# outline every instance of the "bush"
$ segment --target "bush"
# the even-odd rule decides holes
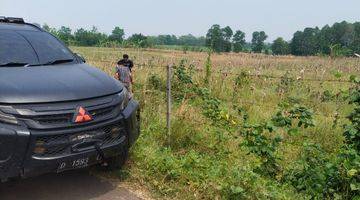
[[[340,183],[339,176],[339,171],[337,167],[328,157],[328,155],[319,145],[311,143],[304,143],[302,151],[300,155],[300,159],[293,164],[292,168],[288,170],[285,176],[284,180],[291,183],[299,192],[303,192],[313,199],[335,198],[334,194],[336,186]]]
[[[151,74],[148,79],[148,81],[150,88],[156,90],[165,91],[166,87],[165,81],[161,79],[159,75],[155,74]]]
[[[345,199],[360,199],[360,93],[359,82],[355,80],[355,86],[349,90],[350,94],[350,103],[355,105],[354,111],[347,117],[351,123],[345,126],[344,136],[345,140],[344,145],[340,153],[333,159],[324,152],[318,144],[305,144],[299,160],[295,164],[293,168],[288,171],[285,180],[291,183],[297,190],[305,193],[314,199],[330,198]]]

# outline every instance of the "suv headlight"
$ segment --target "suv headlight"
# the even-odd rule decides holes
[[[15,116],[8,114],[5,113],[0,110],[0,122],[8,123],[13,124],[18,124],[18,121]]]
[[[120,106],[121,110],[124,110],[127,106],[132,97],[132,96],[129,91],[125,88],[118,94],[121,97],[122,101]]]

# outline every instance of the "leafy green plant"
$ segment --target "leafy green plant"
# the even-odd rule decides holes
[[[342,161],[341,163],[342,171],[347,173],[342,177],[346,177],[344,181],[346,186],[343,186],[349,195],[353,198],[360,198],[360,83],[359,79],[355,78],[354,77],[353,81],[355,85],[350,91],[351,95],[350,96],[350,103],[356,105],[353,111],[348,117],[351,123],[345,126],[344,136],[345,138],[345,144],[343,148],[343,152],[341,155]]]
[[[217,98],[212,96],[210,91],[206,88],[201,88],[195,87],[193,88],[195,92],[203,101],[202,107],[204,116],[212,120],[213,124],[214,125],[220,127],[221,127],[226,130],[228,130],[232,128],[234,128],[237,123],[235,117],[231,115],[225,110],[221,108],[221,104],[222,104],[221,100]]]
[[[350,94],[350,103],[355,105],[354,111],[347,117],[351,123],[345,126],[345,129],[343,134],[345,139],[341,152],[335,158],[331,158],[318,144],[305,144],[299,160],[295,164],[287,173],[285,180],[291,183],[297,190],[305,193],[314,199],[330,198],[345,199],[360,199],[360,94],[359,81],[358,83],[354,77],[355,86],[349,90]]]
[[[166,86],[165,85],[165,81],[162,80],[159,75],[155,74],[151,74],[148,79],[148,81],[150,88],[156,90],[165,91]]]
[[[181,60],[178,66],[174,66],[174,75],[171,82],[172,86],[172,96],[173,96],[175,100],[179,101],[183,100],[186,96],[188,94],[193,91],[192,90],[193,86],[192,73],[190,72],[194,69],[191,66],[189,67],[186,66],[187,61],[183,59],[184,60]]]
[[[292,184],[299,192],[303,192],[313,199],[322,199],[331,197],[333,199],[336,195],[334,189],[339,182],[339,171],[336,165],[329,159],[328,155],[318,144],[308,143],[304,143],[300,157],[289,169],[284,177],[284,180]]]
[[[353,111],[348,117],[351,123],[350,125],[346,125],[345,128],[344,136],[345,138],[345,142],[348,148],[354,149],[356,151],[360,154],[360,80],[355,78],[353,80],[356,85],[352,88],[350,90],[350,98],[349,96],[350,102],[348,103],[355,105],[355,107]]]
[[[271,177],[275,177],[281,167],[276,163],[279,158],[276,153],[277,148],[282,140],[281,136],[277,136],[273,138],[268,136],[273,133],[275,128],[271,124],[265,123],[262,124],[245,125],[241,131],[241,135],[244,137],[244,141],[241,145],[247,147],[250,152],[258,156],[261,162],[261,166],[257,170],[258,173],[271,176]]]
[[[296,120],[297,122],[297,127],[302,127],[307,128],[314,125],[313,118],[313,114],[310,110],[303,106],[295,105],[294,107],[288,110],[283,110],[278,112],[270,121],[260,124],[250,125],[246,123],[242,129],[241,132],[244,138],[242,145],[247,147],[251,153],[255,154],[259,157],[261,161],[261,165],[258,171],[262,173],[270,176],[274,178],[281,169],[277,162],[279,158],[276,153],[278,147],[282,140],[280,134],[271,135],[277,132],[279,128],[286,130],[289,134],[293,134],[294,132],[298,132],[298,129],[292,127]]]
[[[298,132],[300,127],[306,128],[315,126],[313,116],[314,115],[312,111],[305,107],[297,104],[295,104],[292,108],[288,109],[283,109],[277,112],[277,114],[272,118],[272,122],[275,126],[284,128],[287,132],[289,134],[294,134]]]

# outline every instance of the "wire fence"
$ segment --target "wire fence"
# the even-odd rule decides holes
[[[280,108],[279,106],[269,105],[268,104],[256,101],[250,101],[242,100],[238,103],[242,104],[246,104],[257,107],[261,108],[265,106],[265,104],[267,108],[270,108],[274,110],[279,110]],[[320,112],[315,110],[313,114],[314,115],[320,117],[330,118],[334,119],[338,118],[339,119],[347,119],[348,117],[349,116],[343,115],[335,111],[333,113],[329,114],[324,114]]]
[[[295,81],[310,82],[327,82],[336,84],[353,83],[349,80],[337,79],[311,78],[307,78],[302,76],[294,77],[289,76],[287,77],[283,76],[279,76],[267,74],[262,74],[258,73],[256,74],[252,74],[248,72],[245,73],[241,72],[234,72],[226,70],[212,70],[211,73],[214,74],[219,74],[225,77],[230,76],[245,76],[254,79],[272,79],[281,80],[285,78],[290,78]],[[144,63],[136,64],[136,66],[138,69],[136,73],[138,73],[145,69],[158,69],[164,71],[162,72],[169,72],[169,65],[163,65],[165,66]],[[347,119],[347,115],[341,115],[335,111],[330,114],[325,114],[314,111],[314,116],[328,118],[335,120],[340,119]],[[264,107],[265,103],[263,103],[256,101],[250,101],[242,100],[238,103],[243,104],[247,104],[258,107]],[[100,60],[98,61],[94,61],[94,63],[100,63],[104,64],[108,66],[115,66],[117,62],[116,61]],[[192,69],[199,73],[203,73],[205,69],[197,68]],[[276,110],[280,108],[278,106],[274,106],[266,105],[266,107]],[[167,123],[169,133],[170,135],[170,117],[167,117],[168,122]],[[168,99],[167,101],[169,105],[168,106],[170,109],[171,105],[171,101]],[[171,69],[177,68],[175,65],[171,65]],[[167,116],[170,116],[170,112],[168,112]],[[168,98],[169,98],[170,94],[167,94]],[[283,71],[288,71],[287,69]],[[169,79],[169,73],[168,76]]]
[[[221,70],[212,70],[211,73],[214,74],[219,74],[224,77],[231,76],[241,76],[245,78],[260,79],[273,79],[278,80],[291,79],[295,81],[310,82],[317,82],[322,83],[327,82],[337,84],[351,83],[353,81],[340,79],[316,78],[309,78],[305,77],[304,73],[300,71],[296,71],[300,75],[295,77],[291,77],[291,75],[281,75],[283,76],[268,74],[262,74],[256,70],[256,73],[245,72],[244,69],[239,72],[228,71],[226,68]],[[145,69],[158,69],[162,70],[167,73],[166,88],[166,99],[167,105],[166,122],[168,142],[170,146],[171,140],[171,110],[172,105],[171,82],[173,70],[177,65],[168,65],[163,62],[158,62],[158,64],[146,63],[141,63],[136,65],[140,72]],[[346,120],[347,116],[339,113],[338,110],[339,106],[337,105],[337,109],[331,113],[325,114],[321,112],[314,112],[314,116],[321,118],[331,119],[334,127],[336,126],[339,120]],[[280,106],[276,105],[269,105],[265,102],[253,101],[242,100],[237,103],[242,104],[247,104],[261,108],[265,106],[274,110],[278,110]],[[93,63],[101,63],[101,65],[114,66],[118,63],[116,61],[102,60],[98,60]],[[204,73],[204,69],[200,68],[193,67],[192,69],[199,73]],[[294,71],[296,70],[282,70],[285,71]],[[256,67],[253,68],[256,69]]]
[[[352,83],[352,81],[351,80],[337,79],[317,78],[307,78],[302,74],[298,75],[300,76],[293,77],[289,76],[288,78],[291,78],[297,81],[310,82],[327,82],[340,84],[345,83]],[[246,73],[246,76],[254,78],[273,79],[277,79],[279,80],[284,79],[284,76],[278,76],[269,74],[265,74],[257,73],[256,74]],[[136,65],[136,67],[140,69],[138,70],[147,69],[162,69],[166,72],[167,65],[161,66],[154,65],[142,63],[141,63]],[[219,74],[220,74],[224,76],[238,76],[243,75],[241,72],[239,73],[234,72],[225,70],[214,70],[210,73]],[[103,63],[110,64],[110,66],[116,65],[116,61],[100,60],[98,61],[93,61],[96,63]],[[195,71],[199,72],[203,72],[204,70],[200,68],[194,68]],[[288,70],[283,70],[286,71],[290,71]]]

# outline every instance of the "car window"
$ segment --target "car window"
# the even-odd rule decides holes
[[[12,62],[21,63],[38,64],[38,60],[35,52],[31,46],[26,40],[26,39],[21,36],[13,31],[10,31],[0,30],[0,64],[3,64]]]
[[[60,42],[55,38],[53,36],[46,32],[24,31],[17,31],[22,35],[30,42],[32,46],[35,50],[39,58],[40,65],[41,64],[42,64],[50,62],[56,60],[61,60],[74,59],[74,57],[72,53]]]

